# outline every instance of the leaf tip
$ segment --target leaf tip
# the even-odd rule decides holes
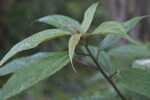
[[[3,64],[2,59],[0,62],[0,66],[4,65]]]
[[[39,21],[37,20],[34,21],[29,24],[30,27],[37,22]]]
[[[78,73],[74,66],[72,61],[71,60],[71,64],[74,72],[78,74]]]

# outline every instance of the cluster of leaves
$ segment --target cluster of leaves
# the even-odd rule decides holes
[[[59,15],[52,15],[41,18],[36,21],[43,22],[54,26],[59,29],[50,29],[42,31],[31,36],[16,44],[5,56],[0,63],[0,67],[9,59],[16,54],[22,51],[34,48],[43,42],[52,39],[64,36],[71,36],[68,47],[69,54],[66,52],[52,52],[54,53],[43,52],[29,57],[25,57],[14,60],[0,68],[0,76],[5,75],[10,73],[14,73],[13,75],[7,82],[0,90],[0,100],[4,100],[9,98],[13,96],[30,87],[43,79],[50,76],[55,73],[66,65],[70,60],[73,67],[73,61],[72,61],[74,54],[75,49],[81,38],[89,37],[95,35],[108,35],[104,39],[99,45],[98,47],[90,47],[90,50],[94,52],[100,52],[101,56],[99,56],[99,62],[104,69],[109,73],[111,73],[112,66],[110,61],[109,56],[126,54],[130,56],[146,57],[150,57],[150,51],[143,47],[141,43],[138,42],[133,39],[127,34],[134,26],[137,22],[146,17],[146,16],[137,17],[123,23],[119,23],[114,21],[108,21],[101,24],[91,33],[87,33],[93,19],[94,14],[99,3],[95,3],[86,10],[83,21],[81,25],[75,20],[71,18],[65,16]],[[146,68],[138,69],[142,67],[127,68],[124,70],[120,70],[117,76],[120,81],[128,88],[133,91],[144,95],[148,97],[150,93],[149,86],[149,78],[150,72],[144,69]],[[134,45],[124,46],[110,50],[107,54],[105,51],[103,51],[121,38],[126,39]],[[93,54],[95,57],[97,55]]]

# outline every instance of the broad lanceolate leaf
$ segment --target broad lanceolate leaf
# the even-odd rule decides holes
[[[114,21],[107,21],[109,22],[105,22],[101,24],[98,28],[95,28],[97,29],[93,31],[92,34],[112,34],[121,35],[125,35],[126,33],[126,32],[121,24]]]
[[[96,10],[98,3],[94,3],[93,5],[88,8],[84,15],[84,17],[83,21],[81,25],[81,32],[82,34],[86,33],[91,24],[91,23],[93,19],[94,14]]]
[[[146,70],[150,71],[150,59],[138,59],[140,60],[136,60],[133,64],[132,67],[135,68],[143,69]]]
[[[99,44],[98,51],[100,51],[108,47],[120,39],[120,36],[118,35],[109,34],[111,35],[107,35],[101,43]]]
[[[0,64],[0,66],[5,62],[11,57],[17,53],[24,50],[30,49],[35,47],[39,44],[45,41],[55,38],[63,36],[70,35],[71,33],[58,29],[49,29],[51,30],[46,30],[33,35],[30,37],[29,37],[26,39],[16,44],[5,56],[1,61]]]
[[[123,23],[121,24],[123,25],[126,32],[130,31],[140,20],[148,16],[139,16],[141,17],[136,17],[132,19],[130,19],[130,20]]]
[[[28,66],[21,69],[12,76],[2,88],[0,91],[0,100],[4,100],[10,98],[12,96],[13,96],[30,87],[43,79],[44,79],[55,73],[66,65],[69,61],[69,59],[68,52],[62,52],[64,53],[59,52],[61,53],[56,53],[51,56],[46,57],[39,60],[35,62],[28,65]]]
[[[133,91],[144,95],[150,98],[150,79],[149,75],[150,77],[150,72],[146,71],[147,70],[142,70],[134,68],[131,68],[121,71],[120,72],[118,75],[118,77],[121,82],[122,83],[128,88]]]
[[[109,51],[108,54],[111,56],[124,56],[139,57],[150,57],[150,51],[147,49],[143,47],[141,47],[134,45],[125,45],[127,46],[123,46],[116,48],[115,48]]]
[[[31,56],[19,58],[14,60],[9,63],[5,65],[1,68],[0,69],[0,76],[8,74],[13,73],[19,70],[24,67],[25,67],[30,64],[44,57],[46,57],[51,55],[54,53],[42,52],[40,53],[38,53]]]
[[[76,26],[79,30],[80,32],[80,26],[79,22],[78,22],[75,20],[69,17],[61,15],[48,15],[50,16],[43,17],[37,20],[40,22],[43,22],[54,26],[58,28],[65,29],[65,26],[67,30],[71,32],[75,32],[74,31],[71,27],[67,27],[67,25],[71,24]]]
[[[75,48],[79,41],[81,37],[81,34],[76,34],[72,36],[69,41],[69,55],[71,63],[72,63],[72,59],[74,54]]]

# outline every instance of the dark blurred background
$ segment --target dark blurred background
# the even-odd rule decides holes
[[[13,45],[25,38],[37,32],[50,28],[55,28],[51,26],[41,23],[36,23],[31,25],[32,22],[39,18],[47,15],[60,14],[64,15],[69,16],[77,20],[81,23],[83,19],[84,11],[91,5],[98,0],[0,0],[0,60],[8,52]],[[69,64],[69,66],[51,77],[34,86],[9,100],[69,100],[75,97],[79,97],[85,95],[94,93],[92,92],[86,92],[90,89],[96,90],[96,87],[99,87],[99,85],[95,83],[91,83],[88,87],[83,80],[94,75],[94,72],[87,69],[83,67],[77,68],[81,74],[78,75],[74,73]],[[104,21],[113,20],[120,22],[122,22],[132,18],[136,16],[146,15],[150,15],[150,0],[101,0],[97,10],[93,21],[91,27],[89,31],[91,31]],[[21,56],[25,56],[42,51],[63,51],[67,50],[68,37],[62,38],[51,40],[40,45],[34,49],[25,51],[13,57],[13,59]],[[146,18],[136,25],[133,30],[129,33],[131,37],[139,39],[144,42],[150,42],[150,18]],[[2,85],[9,76],[1,77],[0,84]],[[96,38],[92,45],[97,45],[95,41],[100,41],[99,38]],[[80,100],[82,99],[77,99]]]

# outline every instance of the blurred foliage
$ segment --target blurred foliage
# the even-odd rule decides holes
[[[83,19],[83,15],[85,10],[94,2],[97,0],[90,1],[84,0],[27,0],[7,0],[6,4],[0,10],[0,59],[8,52],[10,48],[18,42],[29,36],[35,33],[45,29],[54,28],[54,27],[44,24],[40,23],[32,23],[37,19],[43,16],[56,14],[60,14],[68,16],[77,20],[81,23]],[[42,81],[36,85],[30,88],[18,95],[9,100],[112,100],[112,98],[117,99],[115,100],[120,100],[120,98],[116,98],[116,93],[115,92],[106,81],[101,74],[88,68],[82,66],[77,64],[74,65],[79,73],[80,74],[76,74],[72,69],[70,64],[53,76]],[[40,45],[34,49],[26,51],[17,55],[13,58],[30,55],[37,52],[48,51],[64,51],[68,50],[68,45],[69,37],[63,37],[57,39],[51,40]],[[106,2],[101,2],[97,10],[91,27],[89,31],[94,30],[96,26],[97,26],[104,21],[109,20],[110,16],[108,12],[108,8],[105,3]],[[119,69],[125,67],[130,67],[134,61],[134,57],[111,57],[110,59],[112,63],[112,72],[116,72]],[[143,100],[148,100],[147,98],[142,96],[135,93],[132,93],[127,89],[123,86],[121,84],[117,84],[120,90],[124,93],[127,98],[133,97],[133,100],[141,100],[140,97]],[[99,42],[103,39],[104,36],[95,36],[90,39],[90,45],[94,46],[98,46]],[[2,86],[11,75],[7,75],[9,76],[0,77],[0,87]],[[76,56],[77,59],[81,60],[86,61],[86,59]],[[150,44],[146,43],[144,46],[150,49]],[[118,79],[114,77],[114,82],[118,83]],[[110,48],[113,48],[119,44],[115,44]],[[82,50],[79,47],[78,50]],[[6,0],[1,0],[4,1]],[[138,95],[138,99],[137,98]]]

